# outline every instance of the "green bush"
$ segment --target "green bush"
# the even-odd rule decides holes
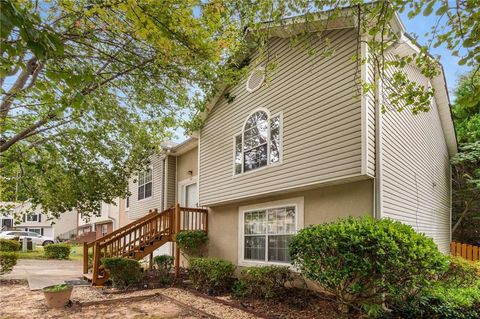
[[[432,284],[432,287],[426,288],[417,294],[410,296],[406,299],[388,306],[393,310],[393,317],[409,319],[428,319],[432,318],[453,319],[476,319],[480,318],[480,286],[462,287],[451,287],[444,282],[437,282]]]
[[[5,239],[0,239],[0,251],[5,252],[19,251],[21,248],[21,243],[17,241],[13,240]]]
[[[135,260],[126,258],[116,257],[110,258],[103,258],[102,263],[109,273],[114,287],[121,288],[121,289],[126,288],[132,284],[136,284],[140,282],[143,276],[139,262]]]
[[[263,266],[261,267],[249,267],[245,268],[241,271],[240,280],[235,283],[234,288],[234,295],[241,297],[244,296],[251,296],[261,298],[272,298],[281,295],[285,290],[285,283],[290,280],[290,271],[288,267],[284,266]]]
[[[436,280],[432,281],[430,286],[424,288],[415,294],[407,296],[407,298],[396,298],[389,307],[393,309],[394,316],[410,319],[416,318],[425,319],[429,318],[462,319],[467,319],[480,318],[480,277],[478,272],[479,268],[478,265],[461,258],[451,257],[448,269]]]
[[[247,284],[244,280],[239,279],[234,282],[232,288],[232,292],[233,296],[240,298],[246,297],[249,296],[250,292],[250,290]]]
[[[10,272],[16,264],[17,262],[18,256],[16,252],[6,251],[8,252],[0,251],[0,275]]]
[[[344,219],[331,223],[313,226],[304,229],[292,238],[289,248],[290,255],[294,264],[300,269],[305,277],[316,282],[329,292],[335,295],[341,309],[346,312],[351,307],[360,309],[370,316],[376,316],[383,312],[382,304],[384,299],[395,298],[396,296],[412,294],[416,290],[429,284],[430,280],[445,270],[448,264],[445,256],[439,252],[432,239],[416,232],[411,227],[389,219],[374,219],[365,217]]]
[[[191,258],[189,262],[189,277],[193,285],[197,289],[201,289],[209,293],[224,290],[227,288],[230,283],[234,273],[235,267],[231,262],[225,260],[214,258]]]
[[[183,252],[189,256],[193,257],[197,257],[202,255],[204,247],[208,241],[208,237],[205,231],[199,230],[193,230],[191,231],[183,231],[177,234],[175,238],[175,241]]]
[[[44,252],[45,256],[49,259],[68,259],[71,251],[71,246],[67,244],[51,244],[44,247]]]
[[[449,266],[446,272],[441,276],[440,280],[446,284],[453,287],[470,287],[476,285],[476,283],[480,281],[480,266],[477,264],[466,260],[460,257],[449,257]]]
[[[174,259],[172,256],[168,255],[160,255],[155,257],[154,258],[154,262],[157,266],[159,277],[160,283],[166,284],[170,282],[171,282],[170,270],[171,270],[173,265]]]

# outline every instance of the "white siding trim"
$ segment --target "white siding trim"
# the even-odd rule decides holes
[[[292,198],[279,200],[250,205],[242,206],[239,207],[238,220],[238,229],[239,227],[238,236],[238,266],[250,266],[273,265],[282,265],[291,266],[291,264],[278,262],[258,261],[244,260],[243,251],[244,253],[244,216],[245,212],[254,211],[254,210],[275,208],[289,206],[295,206],[296,214],[295,213],[296,225],[296,233],[304,227],[304,197],[296,197]],[[268,242],[265,248],[268,249]],[[269,254],[267,250],[265,254]]]
[[[200,206],[200,167],[200,143],[201,135],[199,130],[198,134],[197,143],[198,143],[197,150],[197,184],[198,182],[197,189],[197,201],[199,208]]]
[[[168,183],[167,185],[168,177],[168,156],[165,156],[164,160],[163,158],[163,168],[164,172],[163,189],[163,210],[167,209],[167,205],[168,200],[167,195]]]
[[[383,93],[383,89],[382,82],[376,73],[375,80],[375,101],[376,99],[375,108],[376,115],[375,118],[375,151],[376,155],[375,160],[375,193],[374,197],[376,201],[374,207],[375,212],[374,214],[376,218],[382,218],[383,202],[383,180],[382,163],[383,159],[382,140],[383,129],[382,116]],[[376,72],[380,72],[378,69]]]
[[[367,100],[368,98],[368,94],[364,93],[362,86],[361,89],[361,128],[361,174],[366,175],[368,167],[368,122],[368,104]],[[363,36],[361,39],[361,50],[360,57],[361,61],[365,58],[365,62],[361,66],[361,83],[369,83],[367,66],[368,60],[368,46],[366,42],[366,38]]]

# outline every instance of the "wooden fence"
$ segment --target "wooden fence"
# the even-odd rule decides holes
[[[480,247],[478,246],[455,242],[451,242],[451,255],[454,256],[459,256],[471,261],[479,261],[480,259]]]

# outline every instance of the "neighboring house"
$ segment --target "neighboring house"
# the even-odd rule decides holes
[[[0,215],[1,230],[7,230],[11,229],[28,231],[33,232],[49,237],[56,238],[58,235],[76,227],[77,223],[77,212],[73,210],[65,213],[62,213],[58,219],[51,216],[48,212],[44,212],[40,205],[33,209],[31,204],[27,203],[23,203],[1,202],[0,206],[7,208],[9,212],[5,215]]]
[[[81,213],[78,213],[78,233],[79,241],[83,241],[82,238],[88,242],[102,237],[119,228],[120,218],[120,205],[121,199],[115,199],[113,204],[109,204],[102,202],[99,212],[92,213],[89,217]]]
[[[222,89],[210,102],[204,115],[205,122],[201,130],[182,144],[164,148],[163,153],[151,159],[151,166],[129,181],[128,219],[134,220],[146,215],[150,209],[162,210],[178,202],[184,207],[208,207],[209,255],[229,260],[240,265],[289,264],[288,244],[291,237],[301,228],[350,216],[367,216],[396,219],[433,238],[441,251],[448,253],[451,236],[451,178],[449,158],[458,151],[443,71],[430,82],[414,65],[405,66],[409,78],[426,87],[431,85],[435,90],[430,111],[416,115],[408,110],[401,112],[390,109],[389,90],[379,85],[373,94],[362,94],[355,80],[357,76],[367,83],[378,81],[378,72],[371,63],[358,64],[351,59],[359,47],[363,56],[368,56],[367,44],[360,42],[353,17],[327,24],[332,29],[327,31],[322,23],[322,36],[303,39],[318,52],[323,52],[326,36],[335,54],[328,57],[308,54],[302,44],[293,47],[290,37],[296,34],[295,30],[304,31],[300,25],[271,27],[268,56],[275,57],[276,68],[268,73],[269,81],[265,86],[264,63],[255,52],[251,57],[252,72],[236,85]],[[386,53],[387,58],[419,52],[418,47],[407,37],[401,21],[396,15],[390,25],[400,38]],[[313,23],[309,31],[315,32]],[[172,247],[164,245],[166,252]],[[382,106],[388,110],[382,114]]]

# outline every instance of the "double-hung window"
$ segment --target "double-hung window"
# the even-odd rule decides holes
[[[266,204],[264,209],[261,204],[254,207],[240,208],[240,225],[241,243],[240,260],[245,263],[290,263],[290,257],[288,253],[288,246],[292,237],[301,226],[303,219],[303,199],[294,199],[294,201],[284,201],[270,205]]]
[[[235,136],[235,149],[234,170],[235,174],[239,174],[272,164],[279,163],[281,158],[281,115],[269,116],[267,111],[259,110],[250,115],[243,128],[242,133]]]
[[[152,196],[152,169],[148,169],[144,171],[139,173],[138,186],[138,200],[141,200]]]

